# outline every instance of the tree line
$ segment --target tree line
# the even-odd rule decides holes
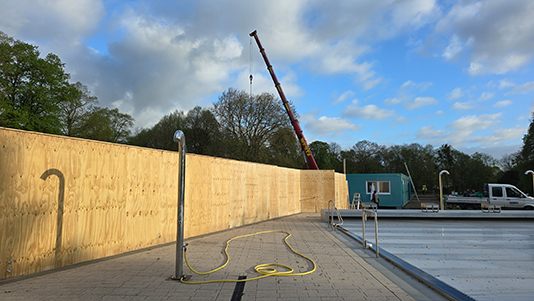
[[[185,132],[187,151],[191,153],[269,164],[293,168],[305,168],[304,157],[284,108],[276,96],[266,93],[255,95],[231,88],[223,92],[210,110],[198,106],[187,112],[177,110],[163,117],[153,126],[132,131],[134,120],[130,115],[119,112],[119,110],[99,107],[97,98],[80,82],[70,83],[70,75],[63,70],[65,66],[57,55],[49,54],[42,59],[37,47],[14,39],[0,31],[0,126],[68,136],[168,150],[177,150],[177,145],[170,139],[178,128]],[[482,153],[468,155],[446,144],[436,147],[417,143],[387,146],[364,140],[357,142],[349,149],[343,149],[336,142],[313,141],[309,146],[320,169],[327,169],[350,173],[407,173],[407,166],[418,190],[425,184],[431,190],[437,190],[439,171],[448,170],[451,174],[442,178],[446,192],[470,189],[481,190],[484,182],[500,182],[513,184],[532,195],[532,179],[523,174],[526,169],[534,169],[534,114],[529,129],[523,138],[523,146],[518,152],[506,155],[499,160]]]
[[[134,125],[134,120],[131,116],[121,113],[116,109],[110,109],[97,106],[98,102],[96,97],[92,96],[86,86],[79,82],[73,83],[69,82],[70,76],[64,69],[65,65],[57,55],[51,53],[42,58],[37,47],[12,38],[0,30],[0,126],[46,133],[63,135],[112,142],[125,143],[131,134],[130,128]]]

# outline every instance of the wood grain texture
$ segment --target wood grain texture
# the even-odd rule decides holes
[[[176,241],[179,156],[178,152],[165,151],[0,128],[0,279],[16,277],[165,243]],[[296,213],[316,211],[315,200],[302,200],[311,197],[317,197],[318,208],[326,208],[328,200],[335,199],[339,209],[343,207],[349,193],[345,177],[332,171],[304,171],[268,165],[190,154],[186,155],[186,181],[184,215],[184,239]]]

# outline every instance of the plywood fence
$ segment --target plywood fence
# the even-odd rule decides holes
[[[176,237],[179,156],[177,152],[164,151],[0,128],[0,280],[20,276],[174,241]],[[305,171],[198,155],[188,154],[186,160],[186,188],[184,218],[185,238],[191,237],[302,212],[315,212],[326,207],[330,199],[334,200],[339,208],[348,208],[348,187],[344,176],[333,171]]]

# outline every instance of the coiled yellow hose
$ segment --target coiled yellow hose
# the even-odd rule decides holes
[[[224,251],[227,259],[225,263],[216,269],[206,272],[198,272],[191,267],[187,259],[187,253],[184,249],[184,258],[187,265],[191,271],[199,275],[206,275],[222,269],[229,263],[230,259],[227,251],[231,241],[241,238],[268,233],[284,233],[288,235],[284,238],[284,242],[292,252],[302,257],[311,262],[313,266],[312,270],[300,273],[293,273],[294,271],[291,267],[276,263],[268,263],[255,266],[254,270],[261,275],[253,278],[243,279],[239,280],[227,279],[204,281],[198,281],[194,282],[190,281],[186,281],[182,278],[180,281],[187,284],[200,284],[222,282],[243,282],[261,279],[272,276],[301,276],[313,273],[316,269],[316,265],[314,261],[308,257],[294,250],[287,240],[291,235],[288,231],[273,230],[271,231],[263,231],[245,235],[237,236],[227,241]],[[274,266],[282,267],[288,270],[286,271],[278,272]]]

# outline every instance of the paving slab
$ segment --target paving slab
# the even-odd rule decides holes
[[[295,250],[314,260],[317,266],[316,271],[309,275],[284,277],[276,276],[246,282],[240,300],[431,300],[438,296],[435,292],[417,288],[417,281],[406,275],[388,270],[383,263],[376,265],[379,261],[350,242],[346,241],[320,221],[320,214],[300,214],[245,226],[194,238],[186,239],[188,260],[196,271],[210,271],[226,262],[223,252],[226,241],[236,236],[271,230],[283,230],[292,234],[288,241]],[[174,243],[132,252],[24,277],[0,281],[0,300],[231,300],[236,284],[230,283],[187,284],[168,279],[174,275],[176,248]],[[282,233],[266,233],[232,241],[228,249],[230,261],[225,268],[208,275],[194,275],[184,264],[184,275],[192,275],[190,281],[202,281],[222,279],[236,279],[240,276],[251,278],[259,275],[253,269],[258,264],[275,262],[290,266],[298,273],[309,271],[312,267],[311,263],[293,253],[283,242],[286,235]]]

